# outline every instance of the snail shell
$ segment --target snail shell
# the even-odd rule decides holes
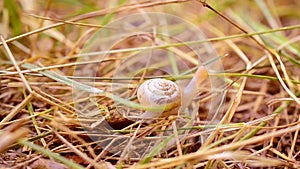
[[[146,112],[141,115],[142,118],[151,118],[155,117],[173,115],[178,113],[179,108],[181,104],[182,93],[180,87],[175,83],[169,80],[161,79],[153,79],[145,81],[139,88],[138,87],[137,96],[139,101],[142,105],[151,107],[160,106],[164,109],[158,112]]]

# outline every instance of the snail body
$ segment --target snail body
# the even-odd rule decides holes
[[[207,70],[202,66],[198,68],[198,69],[189,84],[182,90],[176,83],[169,80],[163,79],[157,78],[159,79],[152,79],[148,80],[141,84],[137,91],[138,102],[144,106],[154,107],[157,106],[161,106],[164,108],[160,111],[155,112],[153,111],[147,111],[140,115],[141,118],[149,118],[162,117],[172,115],[177,115],[180,108],[183,109],[189,105],[193,98],[197,95],[200,84],[203,80],[205,80],[208,75]]]

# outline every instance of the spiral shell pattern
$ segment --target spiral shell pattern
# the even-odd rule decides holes
[[[146,81],[138,88],[137,95],[139,101],[142,105],[147,106],[164,106],[165,108],[163,112],[168,112],[176,110],[177,107],[178,109],[181,103],[181,90],[179,86],[175,83],[169,80],[161,79],[152,79]]]

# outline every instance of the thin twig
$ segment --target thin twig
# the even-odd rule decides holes
[[[3,36],[1,34],[0,36],[1,42],[2,42],[5,49],[10,59],[14,65],[17,71],[25,86],[27,90],[28,90],[31,94],[32,90],[26,79],[22,73],[21,74],[21,70],[16,61],[13,55],[6,42]]]

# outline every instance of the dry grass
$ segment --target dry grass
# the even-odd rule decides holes
[[[52,1],[4,0],[0,6],[1,15],[0,30],[1,34],[0,69],[0,168],[194,168],[300,168],[300,140],[299,136],[300,124],[300,43],[299,2],[295,0],[243,1],[210,1],[204,2],[191,0],[141,1],[125,1],[121,0],[103,1]],[[187,111],[194,116],[174,116],[147,121],[140,119],[129,118],[148,108],[136,103],[136,88],[145,79],[156,77],[169,78],[183,84],[193,77],[193,72],[197,69],[198,61],[197,54],[185,45],[200,45],[210,42],[216,50],[219,57],[202,59],[203,64],[216,63],[219,58],[225,72],[210,72],[210,79],[217,78],[222,81],[219,89],[212,90],[213,81],[205,81]],[[202,30],[208,39],[182,42],[177,39],[167,38],[148,33],[120,40],[114,44],[108,44],[110,38],[119,36],[114,34],[102,36],[99,42],[94,39],[94,33],[100,29],[116,32],[110,23],[121,17],[134,13],[143,13],[147,21],[148,12],[162,12],[175,15],[195,25]],[[137,65],[135,60],[126,60],[131,69],[120,70],[126,59],[148,50],[160,50],[166,52],[168,56],[153,63],[145,59]],[[222,92],[225,98],[224,107],[218,112],[213,112],[208,108]],[[97,56],[87,56],[87,46],[92,42],[97,43]],[[173,77],[158,69],[163,67],[174,72]],[[169,31],[186,31],[178,26],[168,27]],[[212,114],[216,115],[214,122],[207,123],[210,119]],[[127,78],[122,72],[132,70]],[[187,66],[177,66],[178,60]],[[158,70],[146,69],[152,66]],[[171,53],[178,56],[175,60]],[[201,55],[207,52],[200,50]],[[101,54],[106,54],[104,60]]]

